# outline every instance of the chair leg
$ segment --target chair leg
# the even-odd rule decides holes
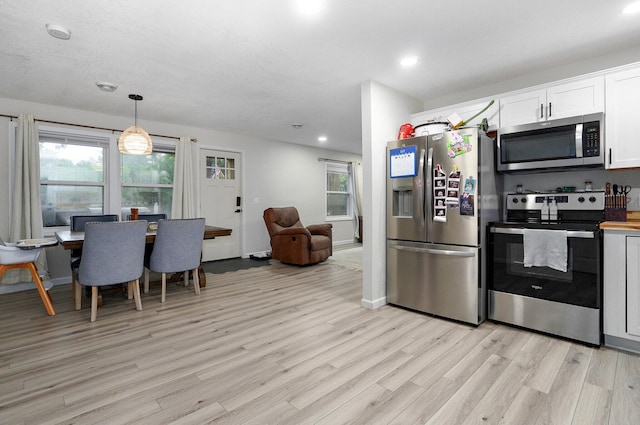
[[[185,271],[183,274],[184,286],[187,287],[189,286],[189,271]]]
[[[130,301],[133,297],[134,299],[133,288],[133,281],[131,281],[127,283],[127,297]]]
[[[144,270],[144,283],[143,281],[144,288],[144,292],[145,294],[149,292],[149,269],[145,267]]]
[[[97,285],[92,287],[91,300],[91,317],[90,321],[95,322],[97,318],[98,300],[98,289]]]
[[[32,262],[27,264],[30,271],[33,280],[47,312],[51,316],[55,315],[55,311],[50,298],[47,294],[41,279],[39,277],[35,263]]]
[[[128,283],[131,288],[131,292],[132,290],[134,301],[135,299],[136,310],[141,311],[142,311],[142,307],[140,290],[139,279],[137,279]]]
[[[164,303],[165,303],[166,299],[166,273],[163,272],[162,274],[161,281],[161,302]]]
[[[72,280],[73,290],[75,301],[75,310],[81,310],[82,306],[82,295],[83,291],[81,286],[75,274],[72,274]]]
[[[194,288],[195,292],[196,295],[200,295],[200,289],[199,276],[199,272],[198,268],[197,268],[192,271],[193,273]],[[188,276],[188,271],[187,274]]]

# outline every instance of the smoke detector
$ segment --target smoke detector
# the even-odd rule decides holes
[[[107,92],[112,92],[116,90],[117,89],[117,85],[107,82],[95,82],[96,86],[101,90]]]
[[[64,40],[69,40],[71,36],[71,32],[68,29],[61,25],[55,24],[47,24],[46,27],[47,33],[52,37]]]

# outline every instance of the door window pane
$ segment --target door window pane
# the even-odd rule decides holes
[[[235,158],[215,157],[206,157],[206,169],[205,171],[207,179],[231,180],[235,179]]]

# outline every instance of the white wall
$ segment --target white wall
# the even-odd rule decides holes
[[[303,224],[325,223],[325,173],[324,162],[318,161],[319,157],[347,161],[363,161],[358,155],[221,132],[213,130],[168,123],[145,121],[139,118],[139,125],[151,133],[172,136],[188,136],[197,138],[199,147],[240,151],[243,155],[243,190],[244,201],[243,210],[243,255],[270,250],[268,235],[262,217],[263,210],[272,206],[297,206]],[[48,105],[0,98],[0,114],[10,115],[31,114],[38,119],[107,128],[123,129],[131,125],[131,118],[127,118]],[[8,136],[9,118],[0,117],[0,236],[8,241],[10,213],[8,205],[10,194],[8,181],[9,149]],[[354,242],[354,224],[350,221],[332,221],[334,244]],[[62,273],[68,273],[68,255],[61,252],[61,248],[57,248],[48,256],[50,271],[56,278]],[[254,198],[259,198],[259,203],[253,203]]]
[[[378,308],[386,303],[386,155],[386,145],[388,141],[396,140],[400,125],[408,121],[410,115],[421,110],[423,103],[419,100],[375,82],[370,81],[362,84],[361,89],[362,115],[363,187],[363,242],[363,291],[362,306],[369,308]]]

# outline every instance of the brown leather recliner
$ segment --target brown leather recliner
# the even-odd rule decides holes
[[[297,209],[293,207],[284,207],[280,208],[269,208],[264,211],[263,218],[270,236],[272,251],[272,258],[288,264],[305,265],[317,263],[325,260],[332,255],[332,223],[321,224],[304,227],[300,221]]]

